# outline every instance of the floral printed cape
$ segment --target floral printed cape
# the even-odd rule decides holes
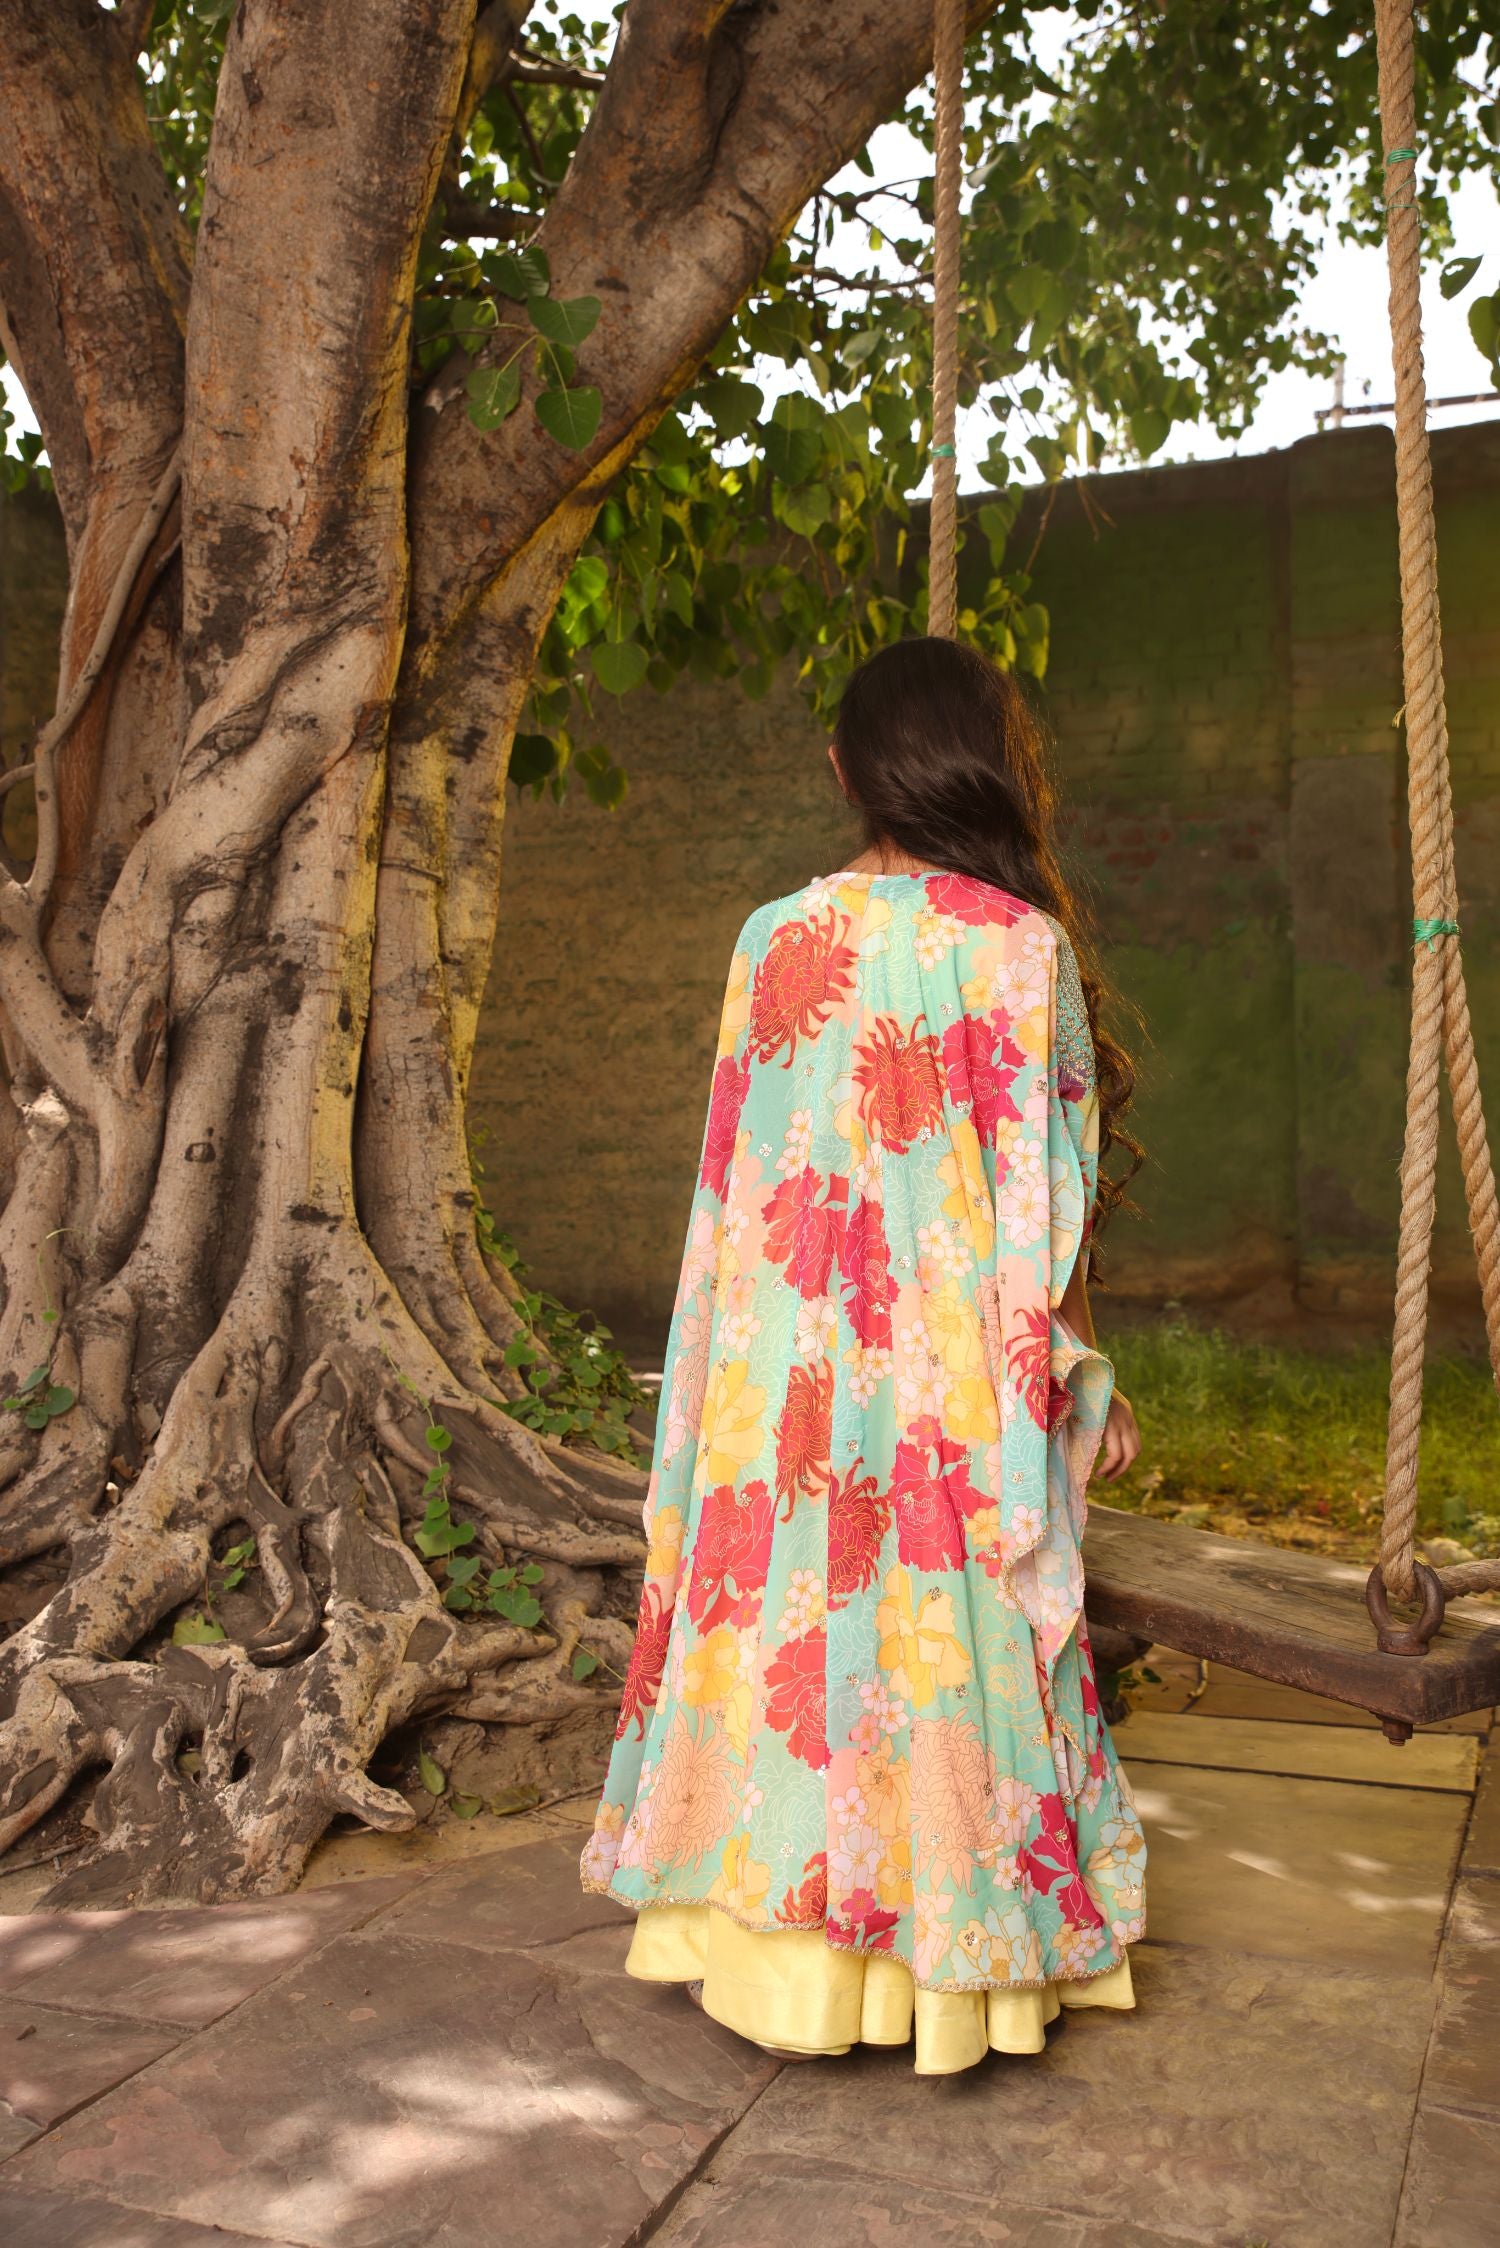
[[[964,877],[839,873],[751,916],[731,962],[700,1170],[667,1356],[646,1527],[650,1546],[636,1640],[604,1795],[582,1865],[585,1883],[633,1906],[705,1902],[752,1929],[822,1928],[828,1944],[899,1955],[922,1987],[956,1992],[1084,1978],[1109,1970],[1143,1929],[1144,1843],[1101,1718],[1082,1612],[1083,1491],[1107,1410],[1112,1373],[1055,1315],[1086,1238],[1098,1165],[1093,1059],[1070,946],[1054,923],[1000,890]]]

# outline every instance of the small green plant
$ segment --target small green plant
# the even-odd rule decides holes
[[[483,1202],[480,1184],[483,1174],[476,1147],[471,1158],[476,1192],[475,1229],[482,1254],[508,1271],[515,1284],[514,1302],[528,1329],[507,1347],[505,1361],[526,1383],[527,1394],[516,1400],[493,1399],[498,1407],[537,1432],[587,1444],[638,1465],[644,1450],[628,1419],[632,1412],[655,1410],[657,1396],[634,1376],[607,1328],[590,1314],[576,1312],[533,1284],[513,1240],[499,1228]]]
[[[44,1363],[31,1371],[19,1384],[16,1392],[3,1400],[5,1411],[21,1413],[26,1426],[34,1430],[44,1429],[52,1419],[69,1410],[76,1401],[76,1394],[70,1387],[52,1384],[49,1366]]]
[[[228,1549],[219,1559],[218,1566],[222,1573],[219,1588],[222,1592],[232,1590],[243,1581],[248,1571],[256,1566],[256,1542],[253,1535]]]
[[[210,1615],[200,1612],[177,1618],[172,1631],[172,1644],[180,1646],[193,1646],[217,1644],[226,1641],[227,1635],[222,1625]]]

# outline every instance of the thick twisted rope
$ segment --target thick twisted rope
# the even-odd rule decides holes
[[[1380,1575],[1396,1598],[1414,1597],[1419,1445],[1443,1062],[1446,1058],[1493,1368],[1500,1387],[1500,1217],[1484,1122],[1458,939],[1451,800],[1420,306],[1421,222],[1416,193],[1413,0],[1375,0],[1380,109],[1385,150],[1390,313],[1395,384],[1396,482],[1415,927],[1411,1026]],[[1500,1587],[1500,1562],[1478,1562],[1441,1571],[1442,1590],[1450,1594]]]
[[[932,491],[929,528],[929,633],[943,638],[957,636],[957,467],[955,445],[957,400],[962,113],[965,0],[934,0],[935,117]]]

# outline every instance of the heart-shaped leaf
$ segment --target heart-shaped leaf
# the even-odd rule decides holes
[[[535,296],[528,302],[527,311],[533,325],[548,342],[571,349],[581,344],[594,329],[600,316],[601,302],[595,297],[587,295],[567,300],[556,300],[546,296]]]
[[[517,406],[521,391],[521,374],[518,362],[513,361],[499,367],[477,367],[470,372],[466,382],[469,418],[481,431],[489,431],[499,426]]]
[[[571,1664],[571,1674],[575,1681],[581,1681],[591,1675],[599,1666],[599,1658],[588,1648],[580,1645],[575,1652]]]
[[[591,667],[601,686],[610,694],[620,696],[639,684],[644,677],[650,661],[647,650],[635,640],[597,642],[589,651]]]
[[[441,1797],[447,1789],[447,1777],[444,1771],[424,1749],[419,1756],[419,1774],[421,1785],[432,1796]]]
[[[177,1619],[172,1634],[173,1644],[189,1646],[217,1644],[225,1641],[227,1635],[221,1625],[199,1613]]]
[[[532,298],[545,295],[550,283],[550,267],[545,254],[535,247],[517,251],[506,250],[495,253],[486,261],[487,273],[499,293],[518,302],[527,302]]]
[[[596,388],[581,386],[569,389],[544,391],[536,399],[536,414],[544,429],[561,445],[570,450],[582,450],[591,442],[598,429],[602,414],[602,395]]]
[[[1442,269],[1439,286],[1444,299],[1451,300],[1463,291],[1476,274],[1482,261],[1478,255],[1454,259]]]

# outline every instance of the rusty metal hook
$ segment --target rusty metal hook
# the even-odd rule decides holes
[[[1365,1590],[1366,1604],[1375,1627],[1378,1645],[1383,1652],[1410,1657],[1425,1656],[1431,1640],[1442,1624],[1446,1605],[1446,1595],[1441,1579],[1432,1568],[1417,1562],[1414,1569],[1422,1598],[1421,1613],[1414,1622],[1406,1623],[1393,1619],[1381,1570],[1378,1564],[1370,1571]]]

